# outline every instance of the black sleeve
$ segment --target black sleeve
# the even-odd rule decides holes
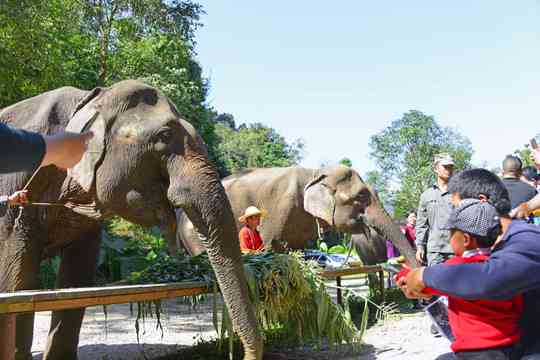
[[[0,173],[4,173],[35,170],[41,163],[45,154],[46,146],[43,136],[40,134],[12,128],[4,124],[0,123]]]

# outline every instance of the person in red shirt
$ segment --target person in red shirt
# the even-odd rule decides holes
[[[513,359],[516,353],[514,346],[520,339],[521,334],[518,325],[518,321],[523,311],[523,300],[521,295],[507,300],[468,300],[451,296],[448,297],[448,311],[450,326],[455,339],[451,346],[456,359],[499,360]],[[486,201],[475,199],[465,199],[460,202],[457,208],[452,211],[446,229],[451,231],[450,244],[456,256],[446,261],[445,264],[450,265],[479,262],[484,262],[489,257],[491,249],[501,234],[501,229],[498,215],[496,209]],[[431,288],[426,288],[422,291],[427,294],[446,296],[448,295]],[[397,275],[398,279],[406,275],[410,269],[404,269]]]
[[[265,216],[265,210],[260,210],[254,206],[249,206],[244,213],[238,220],[244,225],[239,233],[240,248],[243,253],[252,253],[264,250],[264,244],[257,228],[259,225],[262,217]]]
[[[416,223],[416,212],[412,212],[408,215],[407,219],[407,223],[406,225],[401,227],[401,231],[406,237],[409,242],[413,248],[414,249],[416,249],[415,241],[416,239],[415,229]]]

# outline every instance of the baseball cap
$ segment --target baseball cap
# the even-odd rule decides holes
[[[451,213],[448,221],[446,225],[443,229],[448,230],[453,230],[455,229],[478,236],[485,237],[494,229],[499,225],[499,217],[496,208],[488,202],[475,199],[464,199],[459,204]]]
[[[447,153],[439,153],[441,154],[437,154],[434,158],[434,164],[441,163],[441,165],[453,165],[455,164],[453,159],[451,155]]]

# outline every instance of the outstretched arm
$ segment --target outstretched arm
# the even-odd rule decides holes
[[[92,138],[93,134],[89,132],[81,134],[66,132],[51,136],[44,135],[10,127],[10,126],[0,123],[0,160],[0,173],[6,173],[22,171],[31,171],[36,169],[40,166],[55,165],[64,169],[72,167],[78,163],[86,149],[86,142]]]
[[[36,169],[41,163],[45,155],[46,149],[46,145],[45,140],[42,135],[10,127],[7,125],[0,123],[0,173],[4,173],[24,171],[30,171]]]
[[[535,236],[528,232],[529,238],[518,239],[512,239],[505,245],[504,249],[496,252],[485,262],[450,266],[442,264],[423,269],[422,278],[424,285],[457,297],[468,299],[507,299],[527,291],[540,288],[540,277],[535,275],[540,272],[540,233]],[[515,237],[527,235],[516,234]]]

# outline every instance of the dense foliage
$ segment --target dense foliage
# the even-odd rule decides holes
[[[222,170],[222,175],[229,175],[246,168],[261,167],[279,167],[290,166],[298,163],[301,158],[301,152],[303,148],[303,144],[299,141],[292,144],[288,144],[284,137],[271,128],[259,123],[248,125],[242,125],[236,128],[228,122],[218,121],[215,126],[218,143],[216,151],[218,156],[217,160]]]
[[[246,166],[278,166],[294,164],[300,159],[301,146],[290,145],[274,129],[261,125],[234,127],[222,128],[224,117],[208,106],[207,99],[209,85],[195,57],[195,36],[197,28],[202,25],[199,19],[204,12],[200,5],[190,0],[8,0],[0,2],[0,81],[3,85],[0,89],[0,108],[49,90],[63,86],[71,86],[88,89],[98,86],[107,86],[124,79],[140,79],[161,89],[176,105],[183,116],[195,126],[207,144],[211,158],[216,161],[221,172],[224,176]],[[220,124],[218,129],[213,128],[216,123]]]
[[[417,208],[420,195],[426,188],[434,182],[433,161],[435,155],[444,152],[450,153],[454,157],[456,171],[462,170],[469,167],[473,151],[470,140],[451,128],[443,127],[437,123],[433,116],[428,116],[417,110],[411,110],[395,121],[381,132],[373,136],[370,141],[371,156],[375,161],[379,174],[373,173],[368,177],[382,198],[391,202],[396,217],[404,217],[409,211]],[[395,188],[391,196],[387,195],[391,187]]]

